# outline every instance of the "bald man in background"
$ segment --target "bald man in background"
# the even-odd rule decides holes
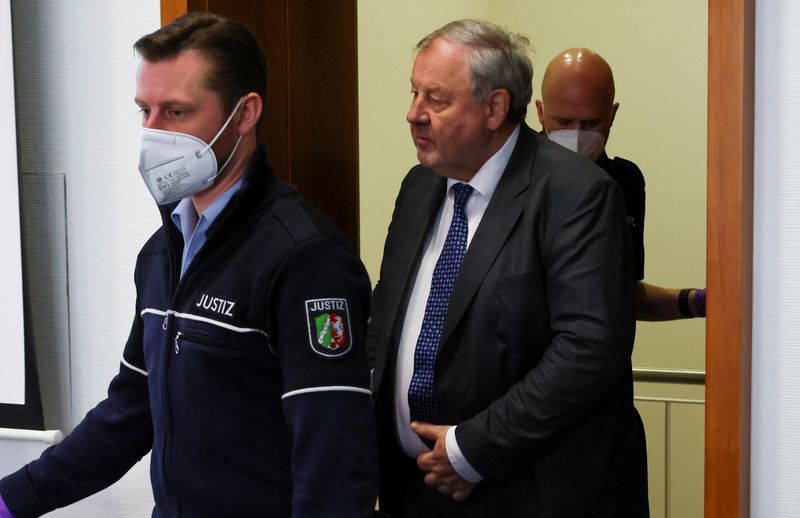
[[[705,316],[705,289],[690,289],[666,288],[644,283],[644,247],[643,240],[645,209],[645,181],[641,171],[633,162],[617,157],[610,159],[604,150],[619,104],[615,99],[615,88],[612,70],[606,60],[592,50],[583,48],[572,48],[559,53],[547,66],[542,83],[542,99],[536,101],[537,112],[543,131],[552,140],[592,160],[612,177],[620,187],[624,195],[633,249],[636,280],[636,319],[647,321],[661,321]]]

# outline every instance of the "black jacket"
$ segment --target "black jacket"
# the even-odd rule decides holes
[[[290,187],[275,178],[262,149],[252,159],[243,186],[210,228],[206,242],[179,281],[182,236],[168,218],[173,207],[162,207],[163,225],[139,252],[135,274],[137,293],[136,312],[118,375],[111,381],[107,399],[98,404],[63,442],[47,450],[41,458],[0,482],[0,492],[15,517],[36,516],[89,495],[113,483],[150,450],[151,476],[156,505],[152,516],[165,517],[239,516],[243,517],[358,516],[371,514],[376,492],[377,467],[371,398],[363,341],[370,285],[364,268],[342,235]]]
[[[646,198],[645,189],[645,180],[642,172],[636,164],[628,160],[618,157],[611,160],[604,151],[596,162],[621,188],[625,201],[629,230],[631,238],[634,262],[635,280],[644,280],[645,251],[644,246],[645,202]]]
[[[457,425],[455,436],[467,461],[485,478],[462,504],[454,501],[423,485],[420,471],[405,461],[395,442],[393,398],[397,346],[411,287],[428,230],[444,198],[446,180],[422,165],[412,169],[403,182],[388,233],[378,286],[375,291],[367,346],[375,353],[374,383],[381,448],[381,508],[394,516],[582,518],[640,518],[648,515],[645,442],[641,420],[633,405],[630,355],[634,339],[633,278],[623,198],[617,185],[595,165],[523,126],[508,164],[468,248],[456,280],[445,319],[435,372],[435,396],[444,424]]]

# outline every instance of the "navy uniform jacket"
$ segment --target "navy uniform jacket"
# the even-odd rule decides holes
[[[446,181],[429,168],[413,167],[402,184],[388,232],[367,342],[375,357],[374,380],[381,458],[380,508],[393,516],[585,518],[589,517],[638,518],[648,515],[644,429],[633,405],[630,355],[634,339],[633,274],[624,203],[619,187],[595,165],[523,126],[515,149],[467,251],[454,286],[444,325],[435,368],[435,395],[444,424],[457,425],[456,438],[466,459],[485,478],[463,503],[457,503],[422,484],[422,474],[396,445],[393,407],[394,373],[402,321],[426,235],[444,197]]]
[[[344,237],[290,187],[276,179],[261,148],[251,162],[243,185],[209,230],[207,241],[179,281],[182,236],[168,218],[172,207],[162,208],[165,224],[151,237],[138,256],[135,277],[137,292],[136,311],[118,375],[111,381],[107,399],[98,404],[63,442],[47,450],[42,457],[0,482],[3,499],[17,518],[36,516],[94,493],[117,480],[146,453],[151,450],[151,477],[156,505],[153,517],[240,517],[370,516],[377,490],[377,466],[372,405],[364,345],[370,286],[365,270]]]

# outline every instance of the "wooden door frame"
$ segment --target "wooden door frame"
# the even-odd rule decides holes
[[[355,248],[359,247],[357,44],[357,0],[349,0],[330,3],[300,0],[161,0],[161,20],[164,24],[187,12],[212,11],[247,24],[262,47],[269,69],[267,90],[271,93],[264,99],[264,123],[258,139],[269,151],[270,163],[278,178],[291,184],[339,229]]]
[[[706,326],[705,499],[705,518],[748,518],[750,497],[750,399],[752,308],[753,111],[754,103],[755,0],[708,0],[708,89],[707,254],[708,316]],[[166,23],[195,6],[203,4],[203,0],[161,0],[161,21]]]
[[[178,17],[190,11],[203,10],[207,9],[207,0],[160,0],[160,15],[161,25],[163,26],[169,23]]]
[[[708,303],[706,329],[705,504],[705,518],[748,518],[750,505],[750,406],[752,314],[753,145],[754,119],[755,0],[708,0],[708,73],[707,272]]]

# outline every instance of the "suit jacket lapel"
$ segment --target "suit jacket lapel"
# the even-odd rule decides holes
[[[410,201],[399,206],[390,228],[392,247],[388,250],[395,255],[390,258],[384,257],[384,261],[391,261],[392,267],[391,272],[385,272],[386,277],[379,281],[386,284],[382,292],[393,295],[391,299],[385,301],[385,322],[393,322],[392,329],[385,330],[388,347],[378,349],[389,354],[387,358],[376,358],[376,365],[383,365],[386,360],[394,363],[396,356],[396,345],[400,338],[396,335],[402,327],[408,299],[421,254],[425,238],[445,196],[446,186],[446,179],[437,175],[430,170],[412,172],[411,174],[429,175],[410,185],[407,196]]]
[[[403,233],[398,236],[401,255],[397,258],[398,270],[398,279],[403,286],[408,286],[413,280],[412,275],[416,273],[416,267],[423,252],[422,248],[432,223],[437,214],[445,196],[446,186],[446,178],[436,176],[432,182],[426,182],[413,194],[418,201],[407,208],[408,212],[403,216],[409,219],[399,223],[397,229],[403,229]],[[395,312],[400,311],[400,307],[407,298],[410,289],[403,291],[397,302],[398,307],[394,308]]]
[[[537,147],[533,132],[523,124],[513,153],[471,242],[463,261],[452,292],[443,328],[439,348],[447,341],[475,295],[489,269],[500,252],[517,220],[523,212],[523,208],[516,198],[522,192],[530,186],[530,174]]]

